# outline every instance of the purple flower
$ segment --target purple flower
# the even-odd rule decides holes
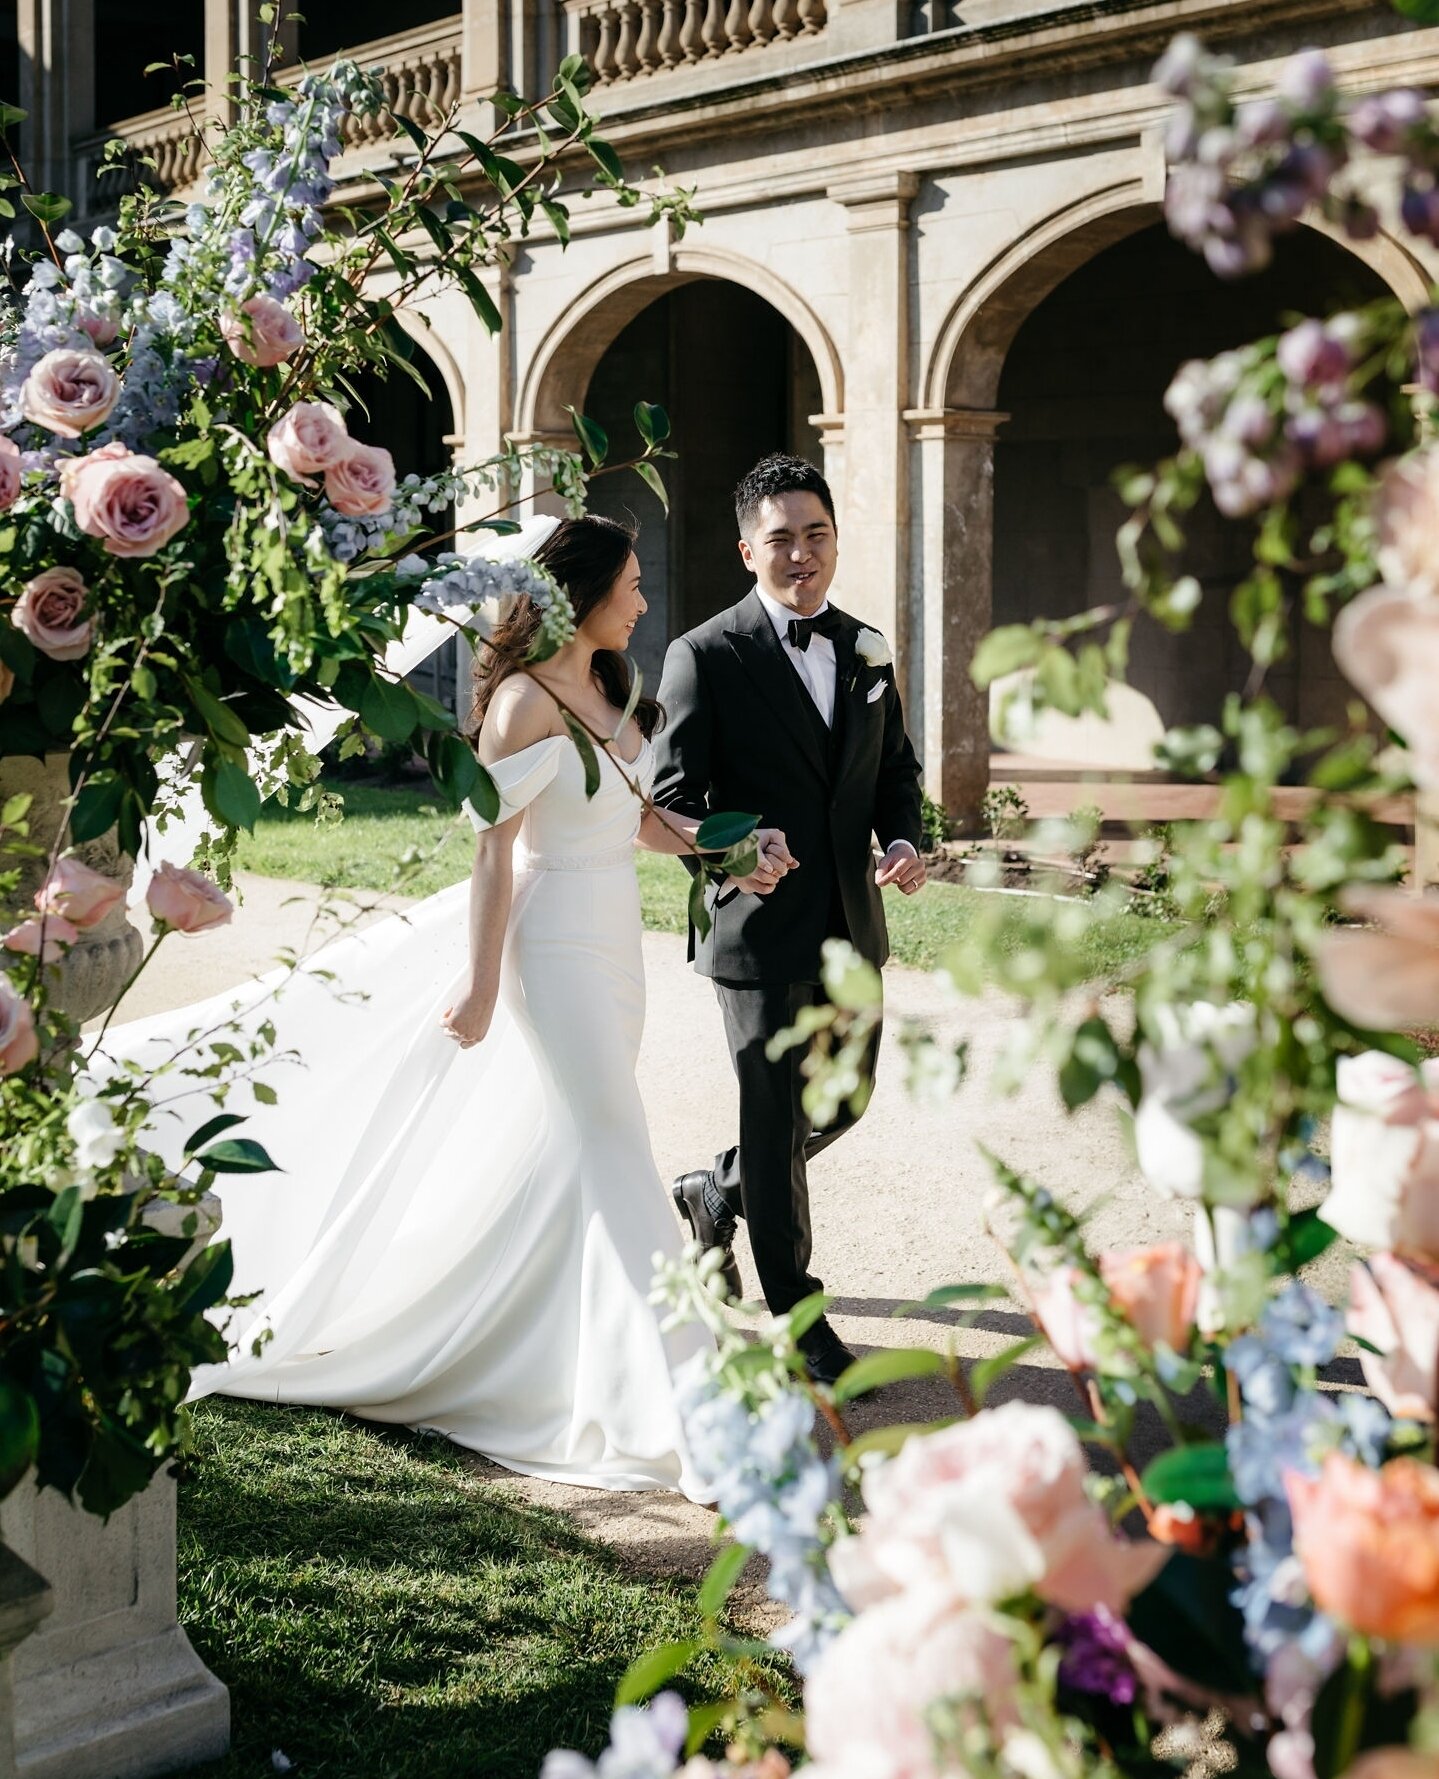
[[[1324,52],[1314,47],[1300,52],[1283,65],[1276,84],[1280,99],[1299,113],[1311,113],[1325,108],[1334,96],[1334,75]]]
[[[1138,1694],[1138,1676],[1128,1654],[1130,1638],[1126,1625],[1102,1606],[1091,1612],[1065,1617],[1053,1639],[1064,1650],[1058,1671],[1060,1683],[1073,1691],[1097,1695],[1117,1705],[1130,1705]]]
[[[1408,89],[1398,89],[1364,98],[1355,107],[1348,120],[1352,134],[1373,151],[1386,154],[1397,153],[1403,148],[1407,137],[1426,123],[1427,115],[1424,99],[1418,92]]]
[[[1319,386],[1342,384],[1352,368],[1350,352],[1345,343],[1319,321],[1311,319],[1302,322],[1279,338],[1276,355],[1279,366],[1290,383],[1304,390]]]
[[[1174,38],[1153,71],[1152,80],[1163,90],[1177,97],[1188,97],[1204,66],[1206,58],[1199,39],[1192,34],[1184,33]]]

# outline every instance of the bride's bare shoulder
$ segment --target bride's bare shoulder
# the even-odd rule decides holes
[[[516,673],[510,676],[495,691],[480,731],[477,750],[482,761],[491,764],[549,737],[563,734],[558,706],[552,696],[530,676]]]

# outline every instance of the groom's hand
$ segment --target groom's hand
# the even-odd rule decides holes
[[[770,894],[788,871],[798,868],[799,862],[789,850],[782,830],[774,828],[761,828],[756,831],[759,853],[756,871],[743,878],[728,878],[726,883],[746,893],[764,895]]]
[[[927,871],[924,863],[910,843],[896,840],[890,845],[876,871],[875,882],[880,887],[895,885],[906,895],[913,895],[927,882]]]

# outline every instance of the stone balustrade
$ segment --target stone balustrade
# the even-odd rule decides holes
[[[460,99],[462,90],[461,20],[458,15],[347,50],[345,54],[362,68],[382,66],[383,110],[366,117],[347,116],[344,127],[345,148],[366,148],[396,135],[395,116],[404,116],[424,128],[434,127]],[[294,76],[282,74],[280,80],[287,83]]]
[[[76,176],[73,194],[81,215],[93,215],[113,210],[122,194],[137,180],[166,192],[180,191],[194,182],[206,157],[200,131],[202,112],[196,104],[190,114],[166,108],[125,120],[74,143]],[[119,159],[106,159],[106,144],[118,139],[125,147]]]
[[[570,48],[586,57],[594,69],[597,85],[603,87],[698,64],[819,33],[827,22],[825,0],[564,0]]]

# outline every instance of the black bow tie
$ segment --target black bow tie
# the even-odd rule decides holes
[[[827,608],[812,618],[794,618],[789,621],[787,629],[787,641],[794,647],[802,652],[806,651],[812,636],[818,634],[833,639],[841,629],[840,614],[832,608]]]

